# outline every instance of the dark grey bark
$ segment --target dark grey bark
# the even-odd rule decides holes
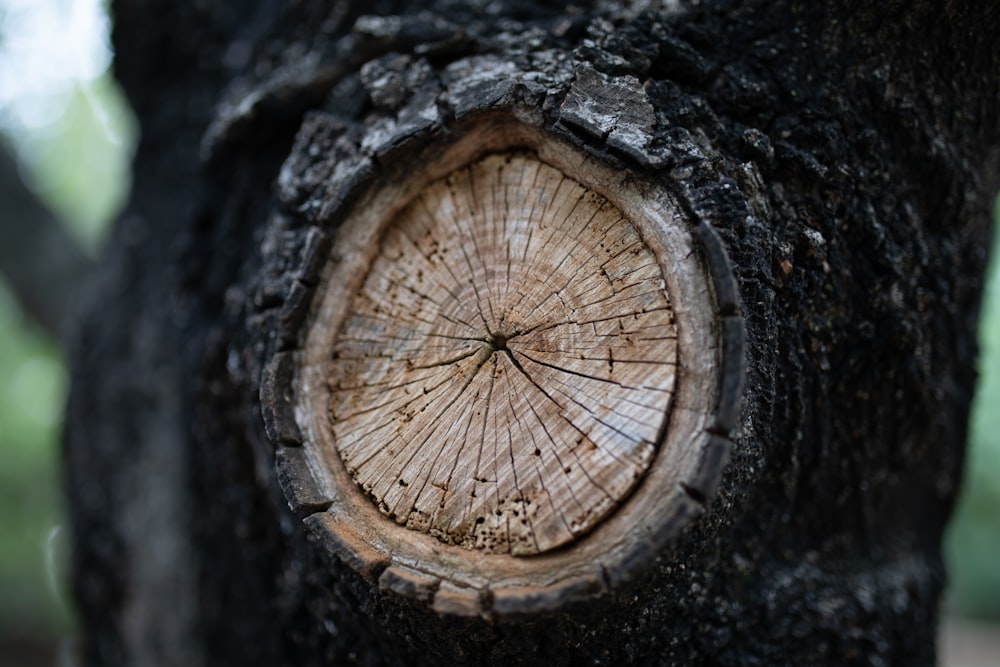
[[[81,614],[83,654],[88,664],[385,664],[454,662],[728,664],[931,664],[941,586],[940,537],[959,483],[975,346],[974,330],[992,198],[998,188],[998,11],[961,2],[867,3],[716,2],[542,8],[532,3],[237,3],[179,7],[156,0],[116,2],[116,68],[143,126],[132,202],[119,224],[73,345],[73,381],[66,430],[66,468],[75,541],[74,588]],[[718,236],[733,268],[746,333],[744,398],[729,462],[713,496],[633,579],[544,615],[468,618],[441,616],[406,598],[385,594],[307,533],[301,518],[323,502],[288,490],[300,515],[290,510],[275,467],[275,440],[286,463],[296,437],[271,410],[266,433],[259,389],[273,354],[293,348],[344,199],[488,113],[519,116],[625,172],[660,181]]]

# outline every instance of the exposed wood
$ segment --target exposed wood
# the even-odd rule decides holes
[[[650,465],[668,410],[676,369],[676,330],[660,267],[633,227],[609,202],[532,156],[493,155],[430,185],[400,213],[388,231],[333,348],[331,414],[337,451],[353,477],[385,514],[407,527],[434,535],[444,542],[491,553],[534,554],[555,548],[586,532],[624,499]]]
[[[308,522],[337,557],[380,587],[382,569],[450,584],[432,606],[441,613],[461,610],[490,615],[551,609],[620,585],[648,565],[658,546],[682,528],[714,491],[729,449],[723,424],[732,424],[739,406],[743,330],[738,316],[721,314],[717,295],[733,294],[724,250],[705,251],[673,195],[653,183],[626,177],[553,136],[502,112],[457,122],[456,142],[428,145],[418,134],[395,148],[423,170],[383,169],[381,177],[359,195],[329,195],[347,209],[329,214],[345,220],[333,236],[330,263],[319,279],[313,311],[303,322],[295,378],[282,371],[290,355],[279,352],[265,377],[265,421],[279,434],[273,395],[291,400],[300,437],[310,473],[301,483],[332,503]],[[394,584],[388,591],[403,595],[412,588]]]

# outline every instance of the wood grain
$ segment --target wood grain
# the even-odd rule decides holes
[[[655,454],[674,388],[677,359],[677,331],[661,268],[631,222],[612,203],[527,153],[490,155],[426,187],[392,220],[339,332],[331,355],[329,416],[338,454],[351,476],[382,512],[406,527],[429,534],[445,543],[485,552],[530,555],[552,550],[588,532],[626,498],[645,473]]]

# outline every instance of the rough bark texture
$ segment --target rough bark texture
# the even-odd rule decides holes
[[[132,203],[120,224],[76,336],[66,441],[67,475],[75,540],[74,577],[87,664],[388,664],[421,663],[931,664],[937,604],[943,578],[938,545],[958,484],[973,371],[974,327],[993,195],[998,187],[998,12],[962,2],[866,3],[718,2],[539,8],[535,3],[254,2],[177,5],[159,0],[121,0],[115,4],[117,71],[143,125]],[[294,349],[344,203],[340,197],[393,168],[400,146],[443,140],[486,111],[520,116],[624,172],[663,183],[723,242],[738,288],[718,299],[746,322],[746,382],[732,459],[713,496],[634,579],[544,615],[456,618],[378,589],[314,540],[288,506],[281,483],[305,513],[323,504],[296,485],[294,448],[273,448],[296,439],[287,422],[261,419],[261,379],[284,371],[274,353]],[[723,252],[708,239],[704,254]]]

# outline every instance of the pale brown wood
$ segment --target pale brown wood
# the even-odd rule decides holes
[[[265,425],[274,440],[303,453],[280,460],[286,498],[324,549],[387,595],[417,599],[443,614],[499,616],[549,610],[621,586],[649,563],[701,509],[716,487],[731,444],[727,438],[739,404],[743,330],[733,302],[732,274],[714,236],[661,184],[614,168],[537,128],[532,118],[488,113],[462,122],[445,144],[400,144],[401,159],[381,162],[377,180],[348,176],[324,218],[332,227],[327,263],[315,274],[316,292],[294,349],[271,360],[261,393]]]
[[[534,554],[556,548],[591,530],[629,494],[653,460],[674,387],[677,357],[674,317],[660,265],[628,219],[610,202],[531,155],[512,153],[488,156],[426,187],[390,224],[339,333],[332,354],[329,412],[337,450],[349,473],[381,511],[399,523],[448,543],[489,553]]]

